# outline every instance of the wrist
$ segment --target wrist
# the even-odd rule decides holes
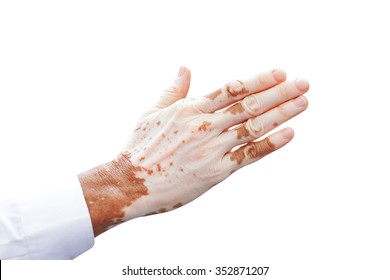
[[[129,158],[129,154],[125,153],[121,153],[117,158],[111,161],[93,168],[78,175],[91,218],[95,236],[97,236],[107,230],[125,221],[125,208],[131,205],[134,201],[143,196],[148,194],[148,190],[144,183],[145,180],[137,177],[135,173],[142,168],[133,166]]]

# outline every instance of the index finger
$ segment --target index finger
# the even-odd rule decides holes
[[[218,110],[222,109],[240,100],[249,95],[263,91],[272,87],[286,80],[286,74],[283,70],[279,69],[274,70],[263,73],[257,75],[245,80],[234,80],[228,83],[221,88],[203,97],[199,105],[201,111],[207,113],[211,113]]]

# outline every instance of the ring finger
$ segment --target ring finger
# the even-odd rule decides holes
[[[246,122],[242,123],[233,129],[226,131],[219,135],[218,141],[225,144],[224,148],[231,149],[237,146],[254,140],[264,135],[281,124],[285,122],[304,111],[308,105],[307,99],[303,96],[300,96],[296,98],[288,101],[278,106],[259,116],[248,119]]]

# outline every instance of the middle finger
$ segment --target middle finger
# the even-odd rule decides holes
[[[223,130],[227,129],[234,125],[241,123],[251,118],[258,116],[279,105],[289,100],[297,97],[307,92],[309,88],[309,83],[303,79],[299,79],[294,81],[284,82],[263,92],[251,95],[246,97],[242,100],[223,110],[215,114],[216,119],[215,123]]]

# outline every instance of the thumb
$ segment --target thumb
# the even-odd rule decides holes
[[[160,99],[155,106],[156,109],[162,109],[169,106],[178,100],[186,97],[190,86],[191,73],[189,69],[184,66],[181,66],[177,77],[174,82],[170,87],[166,89]]]

